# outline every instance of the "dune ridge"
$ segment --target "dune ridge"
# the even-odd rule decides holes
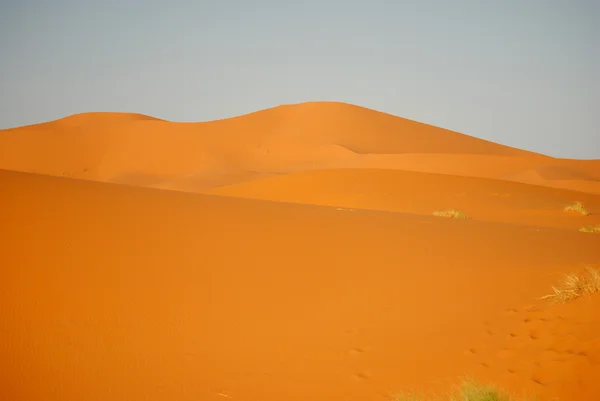
[[[195,192],[273,175],[318,169],[349,168],[381,168],[455,174],[512,180],[523,182],[600,194],[598,161],[563,160],[513,148],[433,126],[350,104],[335,102],[308,102],[271,108],[228,119],[196,123],[176,123],[138,114],[116,113],[84,113],[45,123],[0,131],[0,168],[74,178]],[[559,181],[545,173],[528,178],[528,171],[552,171],[568,171],[567,180]]]

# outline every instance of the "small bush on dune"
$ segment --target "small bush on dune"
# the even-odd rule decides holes
[[[466,379],[461,384],[456,390],[445,397],[428,397],[420,396],[414,393],[402,394],[398,394],[392,397],[392,401],[513,401],[517,400],[504,391],[494,386],[480,384],[470,379]]]
[[[565,275],[561,284],[561,285],[552,287],[554,293],[542,297],[542,299],[550,299],[556,302],[562,303],[579,298],[585,295],[589,295],[600,292],[600,270],[598,269],[587,266],[583,273],[579,274],[574,273]]]
[[[465,380],[459,388],[456,395],[451,396],[451,401],[510,401],[513,399],[509,395],[493,386],[489,385],[482,385],[470,380]]]
[[[598,226],[589,226],[583,227],[579,229],[580,232],[593,233],[600,233],[600,225],[596,225]]]
[[[582,202],[577,201],[572,204],[565,206],[563,210],[566,212],[576,212],[581,214],[585,216],[589,214],[587,210],[585,208]]]
[[[440,217],[453,218],[463,219],[467,219],[467,216],[459,211],[452,209],[448,209],[450,210],[441,210],[435,211],[434,210],[433,215]]]

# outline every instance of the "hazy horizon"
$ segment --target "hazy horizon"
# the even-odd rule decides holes
[[[280,105],[313,101],[337,101],[361,106],[503,144],[558,157],[600,159],[600,137],[598,133],[600,105],[600,2],[581,0],[570,2],[532,0],[525,3],[512,0],[503,2],[462,0],[451,3],[443,1],[373,1],[309,0],[305,3],[262,0],[252,2],[114,1],[61,0],[51,3],[35,0],[0,3],[0,48],[3,66],[0,81],[0,129],[48,121],[83,112],[110,111],[139,113],[173,121],[208,121],[237,116]]]

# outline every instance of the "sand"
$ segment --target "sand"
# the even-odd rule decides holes
[[[217,187],[283,174],[313,170],[348,168],[369,168],[451,174],[472,177],[500,179],[596,194],[600,194],[600,160],[567,160],[554,158],[497,144],[466,135],[349,104],[333,102],[312,102],[276,107],[225,120],[196,123],[175,123],[137,114],[117,113],[84,113],[45,123],[0,131],[0,168],[17,171],[198,193]]]
[[[558,159],[508,147],[356,106],[339,103],[306,103],[278,107],[230,119],[200,123],[177,123],[127,113],[89,113],[31,126],[0,131],[0,266],[2,333],[0,349],[0,392],[9,400],[367,400],[387,400],[392,393],[410,390],[445,392],[466,375],[507,388],[517,394],[537,394],[540,400],[600,400],[600,293],[558,305],[542,299],[565,273],[580,271],[585,265],[600,267],[600,234],[578,232],[579,227],[600,224],[600,161]],[[460,209],[469,219],[449,219],[433,216],[433,210]],[[565,213],[562,208],[573,201],[582,201],[590,214]]]

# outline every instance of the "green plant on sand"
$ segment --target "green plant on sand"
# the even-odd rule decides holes
[[[590,214],[589,213],[585,208],[582,202],[577,201],[569,205],[565,206],[563,210],[566,212],[576,212],[581,214],[585,216]]]
[[[467,216],[461,212],[454,209],[450,209],[448,210],[437,210],[433,212],[434,216],[450,218],[467,219]]]

